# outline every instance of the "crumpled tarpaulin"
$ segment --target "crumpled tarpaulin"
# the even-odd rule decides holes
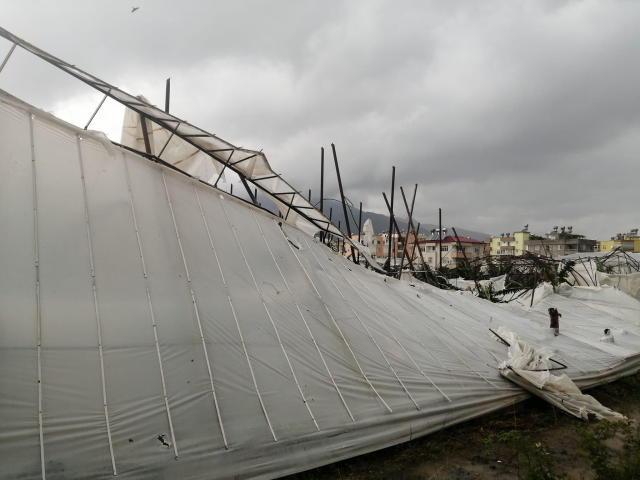
[[[624,416],[604,406],[590,395],[585,395],[566,374],[557,375],[551,374],[551,369],[558,369],[558,364],[550,360],[554,353],[550,348],[535,349],[517,335],[505,327],[500,327],[497,332],[500,338],[509,344],[508,353],[508,359],[500,365],[500,371],[503,376],[530,392],[569,414],[587,421],[591,416],[612,421],[626,420]]]

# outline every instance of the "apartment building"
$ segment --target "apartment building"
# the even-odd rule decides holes
[[[490,246],[490,255],[503,255],[516,256],[523,255],[526,250],[526,243],[530,238],[530,234],[528,230],[528,226],[527,224],[523,230],[511,233],[501,233],[499,237],[492,237],[485,240]]]
[[[547,233],[544,238],[532,236],[524,242],[526,251],[537,255],[541,255],[553,257],[568,255],[574,253],[598,251],[598,244],[597,240],[591,239],[587,239],[584,235],[574,234],[571,226],[558,228],[556,225],[552,231]]]
[[[443,235],[442,242],[442,266],[454,268],[458,262],[465,258],[472,260],[484,256],[486,244],[484,242],[467,237],[459,236],[460,246],[454,235]],[[416,268],[420,268],[422,260],[431,268],[438,268],[440,257],[438,253],[439,237],[437,230],[433,230],[427,235],[422,234],[418,235],[418,243],[414,243],[416,239],[413,234],[401,233],[402,239],[406,238],[408,252],[404,258],[410,258]],[[389,255],[389,236],[386,232],[382,234],[373,236],[370,245],[366,245],[370,250],[374,258],[378,258],[382,264]],[[397,266],[401,262],[404,246],[400,240],[398,234],[394,234],[392,241],[391,259]],[[351,253],[351,247],[347,242],[344,247],[343,255],[349,257]],[[358,235],[352,235],[352,239],[357,240]],[[443,234],[447,231],[443,227]],[[409,261],[405,260],[405,267]]]
[[[470,261],[483,256],[485,243],[468,237],[448,235],[442,239],[441,247],[442,255],[442,266],[454,268],[460,262],[465,258]],[[425,262],[430,268],[439,268],[440,255],[439,246],[439,240],[435,239],[425,239],[418,242],[419,247]],[[421,262],[420,252],[416,252],[415,261]]]
[[[608,252],[616,250],[627,252],[640,252],[640,237],[638,234],[638,229],[633,229],[628,233],[619,233],[607,240],[598,242],[597,250],[603,252]]]

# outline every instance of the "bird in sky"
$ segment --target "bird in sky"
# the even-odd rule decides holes
[[[139,7],[132,7],[132,9],[131,13],[133,13],[139,9]]]

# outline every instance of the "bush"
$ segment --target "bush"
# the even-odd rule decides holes
[[[567,478],[566,474],[558,469],[557,460],[551,456],[546,446],[540,442],[533,443],[527,431],[510,430],[508,431],[489,435],[482,443],[497,443],[508,444],[515,448],[517,452],[518,472],[518,478],[521,480],[559,480]]]
[[[640,425],[633,426],[629,423],[602,421],[589,428],[577,430],[579,441],[580,454],[584,457],[595,475],[595,479],[618,480],[625,480],[640,477]],[[613,440],[617,436],[624,444],[621,452],[614,453],[612,449],[607,443]]]

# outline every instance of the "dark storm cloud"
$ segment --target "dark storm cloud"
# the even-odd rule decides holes
[[[275,169],[300,190],[318,189],[319,149],[323,145],[330,160],[330,142],[336,143],[348,197],[374,211],[385,212],[380,192],[389,189],[391,165],[396,165],[399,185],[420,184],[416,212],[423,222],[435,222],[437,207],[443,207],[446,223],[495,234],[529,225],[539,234],[556,225],[573,225],[575,231],[602,238],[640,225],[637,205],[640,164],[637,160],[640,119],[640,4],[629,2],[353,2],[267,1],[237,2],[138,1],[139,11],[131,15],[129,2],[17,2],[0,0],[3,26],[44,49],[136,94],[143,93],[153,102],[163,103],[164,78],[172,77],[172,112],[237,144],[265,151]],[[82,126],[101,97],[20,51],[0,77],[0,87]],[[116,139],[122,110],[108,105],[96,120],[95,128],[103,128]],[[0,43],[0,56],[9,46]]]

